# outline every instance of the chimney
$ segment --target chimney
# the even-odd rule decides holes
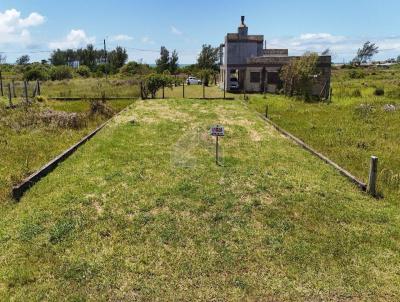
[[[247,36],[248,34],[248,28],[244,22],[245,22],[245,16],[241,16],[241,23],[238,29],[238,32],[239,36],[244,37],[242,36]]]

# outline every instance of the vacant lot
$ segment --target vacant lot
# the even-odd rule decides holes
[[[12,185],[17,183],[73,144],[87,134],[97,126],[106,120],[106,117],[100,115],[78,118],[84,124],[77,127],[65,125],[59,125],[56,120],[49,122],[43,122],[40,118],[45,110],[51,109],[60,112],[76,113],[81,115],[88,114],[90,107],[90,103],[85,101],[69,102],[54,102],[38,103],[31,107],[14,109],[10,110],[5,108],[5,100],[0,101],[0,154],[1,158],[0,173],[0,204],[9,198]],[[108,104],[116,113],[133,102],[126,100],[108,102]]]
[[[251,107],[255,108],[263,114],[268,103],[270,118],[282,127],[291,132],[347,169],[366,182],[368,177],[368,172],[371,154],[380,157],[379,180],[379,189],[384,195],[398,205],[400,190],[400,130],[400,97],[395,96],[400,93],[399,80],[391,75],[400,76],[399,70],[361,70],[357,69],[336,71],[333,79],[334,95],[332,103],[309,103],[280,96],[268,95],[266,99],[259,97],[252,98],[250,102]],[[383,88],[386,95],[380,96],[374,95],[376,88]],[[363,79],[353,79],[349,76],[354,73],[363,75]]]
[[[64,300],[118,301],[149,300],[244,300],[365,300],[396,301],[400,299],[399,242],[400,238],[398,208],[384,200],[379,202],[361,193],[335,171],[275,132],[238,101],[213,101],[168,100],[139,102],[119,116],[93,139],[36,186],[17,204],[0,204],[0,295],[6,300],[55,300],[62,296]],[[226,137],[222,139],[223,153],[223,166],[216,166],[214,160],[214,143],[208,132],[210,125],[220,123],[226,126]]]

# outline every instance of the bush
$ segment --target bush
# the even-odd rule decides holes
[[[384,96],[385,92],[383,88],[376,88],[374,92],[374,95],[377,96]]]
[[[349,78],[352,79],[361,79],[365,78],[365,73],[361,70],[354,69],[349,72]]]
[[[148,65],[142,64],[132,61],[123,66],[120,70],[120,72],[121,74],[130,76],[137,75],[143,75],[148,74],[150,73],[150,69]]]
[[[44,65],[40,65],[38,64],[39,65],[34,65],[28,67],[24,72],[23,76],[24,80],[29,81],[35,81],[37,80],[44,81],[48,80],[49,76],[48,67],[47,69]]]
[[[79,67],[76,71],[77,74],[82,77],[86,78],[90,77],[90,71],[89,67],[88,67],[84,65],[83,65]]]
[[[36,101],[42,103],[42,102],[46,102],[47,100],[47,98],[43,96],[36,96],[35,99]]]
[[[89,114],[90,116],[97,115],[97,114],[102,115],[108,118],[112,117],[114,115],[114,111],[104,102],[106,101],[98,100],[91,101]]]
[[[66,66],[53,66],[50,71],[50,77],[52,81],[59,80],[70,79],[73,77],[72,74],[72,70],[70,67]]]
[[[157,91],[163,87],[168,87],[172,88],[174,82],[174,78],[168,75],[158,74],[149,74],[145,79],[144,84],[143,82],[142,97],[143,99],[147,98],[149,94],[150,94],[152,98],[155,98],[156,96]]]
[[[55,111],[50,109],[46,109],[39,114],[39,119],[47,125],[53,125],[59,128],[63,128],[78,129],[82,128],[86,126],[86,120],[85,115],[76,113],[75,112],[69,113],[71,112]]]

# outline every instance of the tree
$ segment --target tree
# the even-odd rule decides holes
[[[305,99],[309,99],[311,95],[312,85],[315,77],[317,73],[317,69],[318,55],[315,53],[306,53],[301,57],[292,59],[289,63],[282,68],[280,75],[281,79],[283,82],[283,87],[284,91],[287,96],[300,95]]]
[[[170,58],[169,59],[169,70],[171,74],[175,74],[177,72],[178,68],[178,63],[179,59],[178,54],[176,50],[175,49],[172,53]]]
[[[53,51],[51,55],[50,56],[49,61],[50,59],[51,64],[55,66],[66,65],[67,63],[66,53],[63,51],[59,49],[58,49],[54,51]]]
[[[128,55],[125,48],[118,46],[115,50],[111,51],[108,56],[110,67],[111,65],[111,70],[115,71],[122,67],[126,62],[128,59]]]
[[[324,50],[321,54],[323,56],[330,56],[332,53],[330,48],[328,48]]]
[[[4,55],[0,53],[0,64],[2,64],[6,63],[6,61],[7,57]]]
[[[43,81],[48,80],[49,76],[48,68],[50,67],[38,63],[34,63],[28,66],[27,66],[25,72],[24,70],[23,76],[24,80],[30,81],[39,80]]]
[[[361,63],[365,63],[371,60],[374,55],[378,53],[379,53],[379,47],[374,43],[368,41],[366,42],[365,42],[362,48],[358,49],[357,55],[356,56],[353,60],[353,63],[357,64],[355,65],[360,65]]]
[[[156,68],[158,73],[162,73],[167,70],[169,70],[170,64],[169,51],[165,48],[167,47],[162,46],[161,49],[160,54],[160,58],[156,60]]]
[[[198,58],[197,63],[199,69],[211,69],[218,70],[219,52],[219,48],[214,48],[210,45],[204,45],[202,46],[202,50]]]
[[[95,69],[97,64],[96,59],[98,57],[98,53],[96,53],[96,52],[93,45],[92,44],[88,44],[90,45],[87,45],[86,49],[83,49],[81,54],[80,63],[87,66],[92,70],[94,70]]]
[[[150,69],[148,65],[132,61],[123,66],[120,70],[121,73],[125,75],[131,76],[136,75],[141,75],[148,74],[150,73]]]
[[[30,59],[31,58],[27,55],[22,55],[21,57],[17,58],[16,63],[18,65],[25,65],[29,63]]]
[[[86,78],[90,77],[90,70],[87,66],[83,65],[79,66],[76,70],[76,73],[82,77]]]
[[[155,98],[158,90],[164,87],[168,87],[172,88],[172,86],[174,82],[174,78],[168,75],[162,74],[151,74],[146,77],[142,87],[142,98],[147,98],[149,94],[150,94],[152,98]]]
[[[70,67],[66,66],[54,66],[50,69],[50,73],[49,73],[51,80],[55,81],[58,80],[71,79],[72,77],[72,70]]]

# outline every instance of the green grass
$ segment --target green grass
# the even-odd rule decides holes
[[[389,76],[394,73],[400,77],[400,73],[396,70],[373,71],[377,75],[369,75],[362,79],[348,79],[348,70],[337,71],[334,75],[332,103],[309,103],[280,96],[268,95],[266,99],[256,96],[251,99],[250,106],[263,114],[268,103],[270,118],[279,125],[303,140],[319,151],[326,155],[367,183],[370,161],[370,157],[374,155],[380,157],[378,185],[380,192],[394,203],[398,205],[400,190],[400,160],[398,155],[400,151],[400,98],[388,96],[374,96],[372,87],[384,87],[386,93],[400,89],[393,85],[394,79]],[[351,89],[359,89],[362,95],[361,97],[348,97],[340,88],[343,79],[347,79],[346,83],[347,95],[351,95]],[[384,110],[386,104],[397,105],[397,110],[392,112]],[[367,75],[369,71],[364,71]]]
[[[63,97],[100,98],[104,92],[105,96],[118,97],[124,97],[135,98],[140,96],[140,90],[137,80],[123,79],[112,78],[107,80],[102,78],[99,79],[93,78],[84,79],[80,78],[75,78],[70,80],[56,81],[47,81],[41,82],[41,94],[48,97]],[[23,82],[21,81],[15,81],[16,87],[15,89],[17,97],[20,98],[24,95]],[[32,96],[34,89],[35,82],[30,82],[28,89],[28,95]],[[5,92],[8,96],[8,90],[6,87]],[[5,86],[9,83],[5,80],[4,84]]]
[[[29,120],[29,115],[21,108],[10,110],[5,108],[5,101],[0,102],[0,147],[1,151],[0,180],[0,203],[9,201],[11,189],[13,185],[18,183],[24,178],[32,173],[73,144],[77,142],[101,123],[105,121],[104,117],[96,117],[87,120],[87,126],[80,129],[66,129],[44,124],[25,126],[19,126],[23,120]],[[89,111],[89,102],[82,101],[66,102],[61,102],[49,101],[41,105],[54,110],[70,112],[85,113]],[[133,102],[132,100],[107,101],[108,105],[118,112]]]
[[[362,193],[330,167],[281,136],[238,101],[212,101],[167,100],[163,101],[139,101],[105,128],[93,139],[28,192],[19,204],[0,204],[0,295],[5,300],[127,301],[182,300],[267,300],[273,301],[348,300],[398,301],[400,297],[399,244],[400,234],[398,207],[385,200],[377,201]],[[221,123],[226,127],[226,136],[221,141],[223,152],[222,167],[214,164],[214,143],[208,132],[210,125]]]
[[[185,98],[203,98],[203,85],[185,85]],[[204,87],[205,97],[208,98],[223,98],[224,94],[222,90],[217,86],[209,84],[211,85]],[[183,98],[183,86],[177,86],[179,87],[167,88],[164,89],[164,98]],[[226,92],[226,98],[231,97],[238,98],[242,95]],[[159,90],[157,94],[157,98],[162,98],[162,90]]]

